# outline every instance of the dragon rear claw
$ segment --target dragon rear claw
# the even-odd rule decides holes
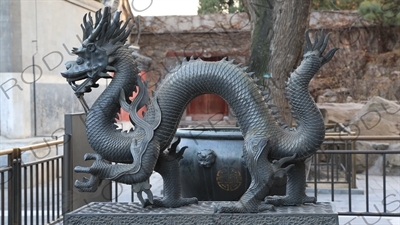
[[[294,165],[295,164],[291,164],[283,168],[282,169],[282,165],[295,159],[296,158],[296,154],[292,155],[294,156],[285,157],[278,160],[274,160],[272,163],[272,165],[274,173],[274,177],[277,178],[283,178],[287,173]]]
[[[283,164],[293,160],[296,158],[296,154],[294,154],[294,155],[287,157],[282,158],[278,160],[275,160],[272,162],[274,169],[278,169],[282,167]]]
[[[267,196],[265,199],[265,203],[274,205],[275,206],[287,206],[300,205],[308,203],[316,203],[316,199],[317,198],[304,195],[305,196]]]
[[[147,180],[147,181],[139,183],[137,183],[132,185],[133,191],[137,193],[137,196],[143,207],[145,207],[147,203],[146,203],[147,201],[152,204],[153,204],[153,194],[150,189],[151,187],[151,183],[150,185],[149,180]],[[143,197],[143,192],[147,194],[148,199],[145,201]]]
[[[150,190],[144,190],[146,191],[141,191],[137,193],[137,196],[139,200],[143,207],[146,207],[148,205],[152,205],[154,203],[154,199],[153,194]],[[147,194],[148,197],[145,201],[143,197],[143,192]]]
[[[234,202],[236,203],[231,203],[227,205],[216,205],[214,208],[214,213],[256,213],[264,211],[276,211],[274,205],[270,204],[266,204],[264,203],[256,205],[248,206],[250,205],[245,206],[243,205],[239,202]]]

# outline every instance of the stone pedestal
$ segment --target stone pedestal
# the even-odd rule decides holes
[[[277,211],[273,212],[252,213],[238,214],[240,213],[230,214],[224,214],[214,213],[214,208],[216,204],[232,204],[229,202],[201,202],[197,205],[192,205],[179,208],[143,208],[137,203],[96,202],[93,202],[67,214],[64,217],[64,224],[72,225],[75,224],[99,224],[103,225],[114,224],[118,225],[149,224],[219,224],[223,225],[230,224],[276,224],[283,225],[288,224],[293,225],[297,224],[301,225],[308,224],[319,224],[323,225],[338,224],[338,214],[333,211],[330,203],[321,203],[289,207],[277,207]]]

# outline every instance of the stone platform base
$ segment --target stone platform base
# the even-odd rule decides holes
[[[217,224],[225,225],[228,224],[275,224],[284,225],[288,224],[293,225],[297,224],[301,225],[308,224],[334,225],[338,224],[338,215],[333,211],[330,203],[321,203],[298,206],[286,207],[277,207],[277,211],[273,212],[269,211],[260,213],[230,214],[224,214],[214,213],[214,207],[218,204],[233,204],[230,202],[201,202],[197,205],[192,205],[179,208],[143,208],[137,203],[99,202],[93,202],[76,210],[66,214],[64,217],[64,224],[70,225],[77,224],[89,225],[94,224],[106,225],[111,224],[119,225],[148,224]]]

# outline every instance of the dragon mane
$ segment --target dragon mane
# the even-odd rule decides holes
[[[123,21],[120,21],[120,17],[121,13],[120,11],[115,12],[113,17],[111,20],[111,13],[109,7],[105,7],[102,14],[100,9],[95,13],[95,17],[96,21],[94,25],[91,14],[85,14],[81,26],[83,33],[83,38],[82,47],[86,47],[90,43],[94,43],[98,46],[104,47],[108,54],[109,55],[113,53],[120,47],[125,43],[133,27],[133,25],[128,29],[126,29],[131,18],[129,18],[123,25]],[[75,48],[74,47],[73,53],[79,49]]]

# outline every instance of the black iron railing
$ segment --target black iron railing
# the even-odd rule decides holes
[[[325,154],[330,156],[330,158],[334,158],[335,155],[344,155],[347,164],[347,168],[354,168],[353,166],[355,155],[365,155],[365,164],[367,167],[365,170],[365,190],[364,190],[365,201],[361,203],[365,205],[365,210],[362,212],[353,212],[353,193],[352,189],[356,188],[356,186],[353,186],[353,178],[355,174],[355,169],[348,170],[344,170],[346,179],[348,200],[348,211],[338,211],[339,215],[359,215],[382,216],[400,216],[400,212],[387,211],[387,184],[386,163],[382,163],[382,167],[381,169],[382,173],[381,177],[382,181],[381,199],[383,210],[379,212],[370,210],[370,179],[368,166],[369,160],[369,156],[373,154],[375,155],[377,154],[382,156],[382,161],[386,162],[387,155],[392,156],[396,154],[400,154],[400,150],[379,150],[381,151],[373,150],[325,150],[323,151],[318,151],[317,154],[313,158],[315,171],[318,173],[319,171],[317,167],[318,163],[317,161],[318,155]],[[330,178],[327,178],[330,184],[331,201],[334,202],[335,200],[335,180],[333,170],[334,172],[334,165],[335,164],[331,163],[330,174]],[[315,178],[313,182],[314,186],[314,196],[317,197],[318,195],[318,180]],[[396,201],[400,202],[400,196],[397,196]],[[360,205],[360,201],[356,203]]]
[[[7,157],[7,165],[0,168],[0,198],[1,224],[47,224],[57,220],[62,216],[61,205],[61,171],[63,160],[63,155],[59,153],[58,145],[63,144],[63,140],[59,141],[54,141],[18,148],[0,150],[0,156]],[[26,163],[23,162],[23,157],[28,151],[32,151],[34,157],[33,161]],[[35,154],[39,151],[46,151],[43,155]]]
[[[400,136],[348,136],[343,133],[337,133],[337,135],[327,135],[320,149],[314,157],[309,161],[316,173],[315,177],[308,175],[308,182],[314,182],[334,185],[335,184],[348,184],[350,181],[353,188],[357,188],[356,179],[356,157],[354,156],[361,152],[356,150],[356,141],[400,141]],[[326,178],[321,178],[321,172],[326,174]],[[375,150],[371,150],[370,154],[377,153]],[[335,151],[331,155],[329,151]],[[351,171],[351,173],[346,173],[346,171]],[[384,151],[379,151],[378,153],[382,153]]]

